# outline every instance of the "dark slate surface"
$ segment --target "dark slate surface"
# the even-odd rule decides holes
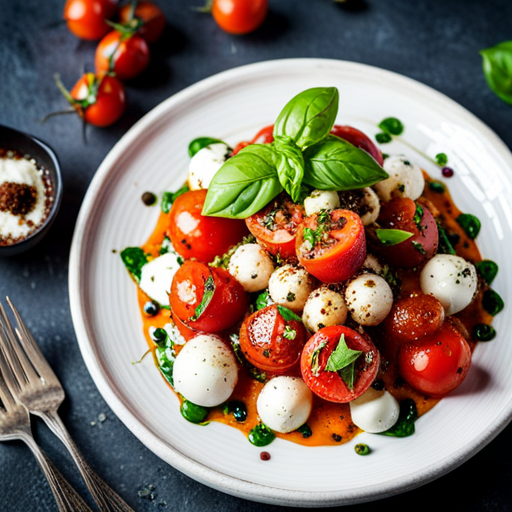
[[[67,281],[69,248],[79,207],[91,178],[110,149],[136,120],[170,95],[199,80],[226,69],[263,60],[290,57],[318,57],[342,59],[374,65],[406,75],[438,89],[482,119],[512,148],[511,109],[488,89],[481,70],[479,50],[511,38],[512,3],[507,0],[386,1],[368,0],[352,12],[329,0],[270,0],[271,11],[263,27],[251,35],[236,38],[221,32],[208,15],[199,15],[189,7],[202,1],[159,0],[168,19],[168,30],[153,54],[151,69],[128,85],[129,110],[120,122],[110,129],[88,129],[88,143],[84,145],[78,120],[70,116],[54,119],[43,126],[39,121],[46,114],[63,108],[66,104],[54,86],[53,73],[60,73],[65,84],[71,87],[83,68],[92,69],[95,43],[80,42],[60,23],[63,0],[0,0],[0,122],[40,137],[54,148],[61,160],[65,190],[61,212],[49,235],[37,248],[24,255],[0,261],[0,298],[8,294],[19,308],[67,390],[67,398],[61,410],[64,422],[92,465],[136,510],[281,511],[286,508],[244,501],[203,486],[166,465],[144,447],[111,412],[97,390],[81,358],[70,317]],[[374,504],[400,510],[422,502],[429,509],[439,506],[467,511],[512,510],[512,427],[508,427],[488,446],[456,470],[423,487]],[[51,494],[29,450],[19,442],[0,444],[0,509],[5,512],[57,510]],[[64,450],[39,421],[33,421],[36,438],[66,476],[85,495],[85,489]],[[154,499],[140,498],[137,491],[153,486]],[[353,505],[343,510],[365,510],[368,505]]]

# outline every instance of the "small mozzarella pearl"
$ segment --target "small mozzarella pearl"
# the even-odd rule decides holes
[[[305,304],[302,318],[303,322],[308,329],[315,332],[326,326],[340,325],[344,324],[347,316],[347,307],[341,294],[329,289],[328,287],[323,286],[311,292]]]
[[[271,276],[268,284],[269,294],[274,303],[282,305],[296,311],[302,311],[309,295],[314,288],[316,281],[305,269],[288,264],[275,270]]]
[[[366,392],[356,399],[350,402],[350,409],[353,423],[365,432],[374,433],[378,433],[386,431],[394,425],[399,418],[400,407],[396,399],[388,391],[378,391],[370,387]]]
[[[422,194],[425,183],[421,168],[403,156],[391,156],[385,159],[383,167],[390,177],[374,185],[375,189],[382,200],[388,201],[395,197],[406,197],[415,200]]]
[[[267,254],[258,243],[242,245],[236,249],[229,262],[229,271],[242,285],[247,292],[256,292],[267,288],[270,277],[274,270],[274,266],[271,260]]]
[[[332,210],[337,208],[340,206],[340,202],[338,194],[336,191],[332,191],[314,190],[304,201],[304,206],[306,215],[310,216],[323,210]]]

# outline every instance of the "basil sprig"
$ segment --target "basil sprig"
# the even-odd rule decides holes
[[[339,98],[338,89],[331,87],[309,89],[292,98],[281,111],[274,126],[274,142],[270,144],[256,144],[248,146],[226,161],[213,177],[209,187],[202,213],[206,215],[241,219],[249,217],[264,207],[275,197],[284,190],[290,195],[293,201],[299,202],[308,186],[323,190],[347,190],[367,187],[389,177],[368,153],[344,140],[329,134],[333,126],[337,114]]]
[[[505,102],[512,104],[512,41],[505,41],[493,47],[480,51],[483,61],[483,69],[486,80],[492,91]]]

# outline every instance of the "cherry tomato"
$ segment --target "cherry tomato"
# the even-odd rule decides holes
[[[324,283],[335,283],[344,281],[353,275],[361,266],[366,256],[366,242],[364,226],[359,216],[355,213],[349,210],[336,209],[329,212],[326,211],[307,217],[297,230],[296,249],[299,261],[306,269],[310,273]]]
[[[100,76],[112,71],[119,80],[127,80],[133,78],[138,75],[146,68],[149,63],[150,55],[149,48],[145,40],[140,36],[136,34],[128,35],[124,35],[116,30],[113,30],[104,37],[99,43],[96,49],[95,58],[95,63],[96,73]]]
[[[193,260],[188,260],[183,263],[174,276],[171,286],[170,301],[172,315],[177,317],[186,326],[193,329],[210,333],[215,333],[225,330],[240,321],[246,313],[249,303],[249,299],[241,284],[226,270],[221,268],[211,267],[204,263]]]
[[[273,131],[274,125],[270,125],[261,129],[255,136],[251,141],[243,141],[238,143],[235,147],[233,151],[233,155],[237,154],[242,149],[252,144],[268,144],[272,143],[274,139],[273,135]]]
[[[285,320],[281,314],[277,305],[270,305],[254,313],[245,319],[240,330],[240,346],[247,360],[255,366],[265,371],[282,372],[291,368],[299,361],[302,349],[307,338],[307,333],[301,321],[293,320]]]
[[[383,166],[383,158],[382,153],[370,139],[362,131],[350,126],[334,125],[331,131],[332,134],[345,140],[353,145],[362,149],[371,155],[376,160],[379,165]]]
[[[114,17],[117,9],[117,0],[67,0],[64,9],[64,17],[70,31],[81,39],[92,40],[97,40],[101,38],[111,30],[110,26],[104,21]]]
[[[448,393],[460,385],[468,373],[471,363],[471,350],[465,338],[447,321],[432,335],[422,339],[415,343],[403,345],[400,350],[398,360],[399,370],[404,380],[419,391],[429,396],[438,397]]]
[[[175,200],[169,213],[169,222],[168,235],[176,251],[186,259],[195,258],[206,263],[212,262],[217,255],[223,255],[233,246],[239,243],[249,233],[244,220],[205,216],[201,214],[207,192],[205,189],[185,192]]]
[[[141,1],[135,3],[135,10],[130,2],[122,6],[119,11],[119,20],[121,24],[137,28],[137,33],[146,40],[150,44],[154,43],[161,37],[166,25],[165,17],[162,11],[154,4],[148,1]]]
[[[422,265],[436,254],[438,245],[438,231],[436,222],[431,212],[427,207],[408,198],[397,198],[383,204],[377,221],[381,228],[402,230],[414,234],[408,239],[395,245],[387,246],[378,243],[374,249],[393,266],[409,268]]]
[[[107,75],[100,79],[91,73],[85,73],[78,81],[69,93],[74,102],[74,106],[87,123],[102,127],[107,126],[115,122],[123,113],[126,107],[125,89],[122,83],[116,78]]]
[[[218,25],[226,32],[239,35],[248,33],[253,31],[262,24],[267,14],[268,8],[268,0],[214,0],[212,7],[212,15]]]
[[[329,326],[321,329],[310,338],[304,347],[301,358],[301,371],[304,382],[316,395],[331,402],[346,403],[355,399],[367,390],[375,379],[380,363],[380,354],[370,339],[345,326]],[[342,334],[348,348],[363,352],[355,361],[353,389],[350,388],[337,371],[330,371],[326,370],[327,363],[332,353],[339,344]]]
[[[277,255],[286,260],[296,260],[295,244],[297,227],[303,222],[304,210],[302,206],[294,203],[285,193],[282,193],[261,210],[245,220],[248,228],[257,239],[260,244],[272,254]]]

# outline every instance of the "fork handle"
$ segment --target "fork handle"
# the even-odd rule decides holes
[[[19,437],[28,445],[35,457],[47,479],[58,506],[59,512],[92,512],[89,506],[83,500],[80,496],[61,474],[46,455],[37,444],[31,435],[21,433]]]
[[[56,411],[41,413],[37,413],[45,422],[50,429],[61,441],[65,446],[78,467],[83,479],[93,498],[102,512],[135,512],[115,491],[102,480],[87,463],[69,434],[67,429]]]

